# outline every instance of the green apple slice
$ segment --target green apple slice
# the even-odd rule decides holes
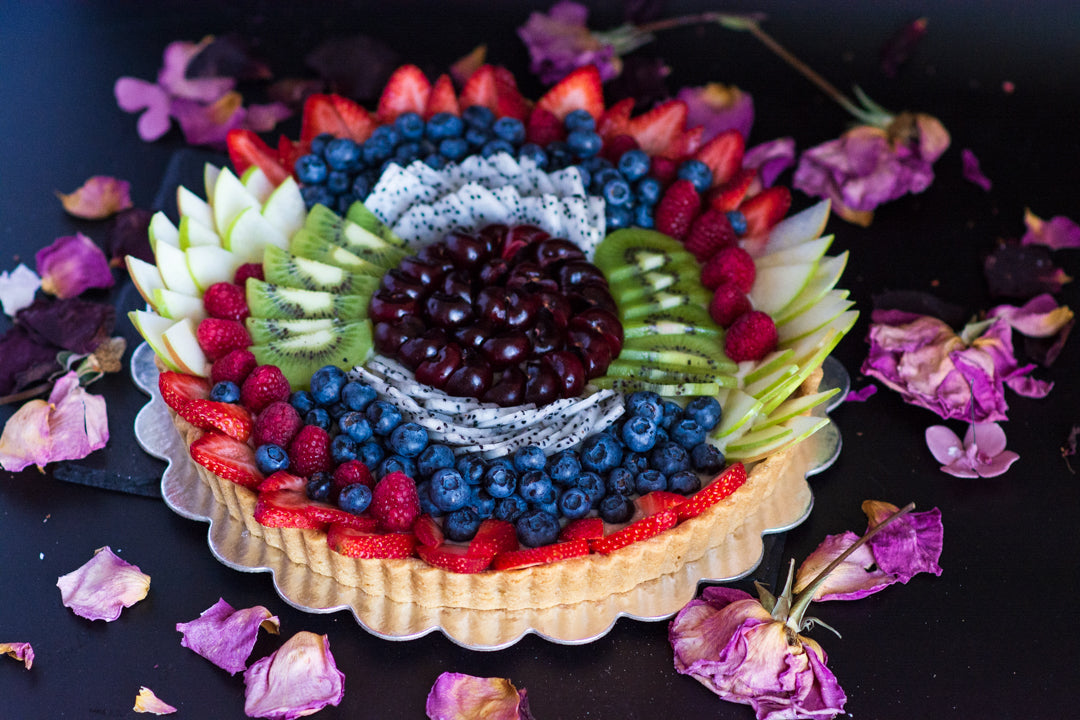
[[[817,354],[821,346],[831,343],[833,347],[853,326],[859,315],[858,311],[850,310],[842,313],[828,323],[812,333],[785,345],[794,351],[794,362],[802,366],[809,359]],[[834,340],[831,336],[832,332],[838,335]]]
[[[224,235],[234,219],[242,212],[249,208],[256,208],[260,210],[262,205],[247,189],[244,185],[228,168],[221,170],[214,187],[212,198],[212,208],[215,226],[220,234]]]
[[[210,163],[204,163],[203,176],[205,197],[209,199],[214,198],[215,186],[218,178],[221,172],[221,168]]]
[[[818,261],[759,268],[749,296],[755,310],[765,312],[774,317],[798,296],[805,287],[817,269]]]
[[[187,317],[197,323],[206,317],[205,307],[202,298],[183,294],[164,288],[159,288],[154,291],[152,304],[156,311],[164,317],[177,320]]]
[[[194,279],[188,269],[185,253],[176,246],[163,243],[158,243],[156,250],[156,263],[166,288],[183,294],[201,296],[201,292],[195,283]]]
[[[257,207],[249,207],[240,212],[228,227],[222,240],[222,246],[240,256],[244,262],[262,262],[265,246],[271,245],[284,249],[288,248],[289,240],[277,227],[263,216]]]
[[[294,178],[290,175],[272,192],[264,204],[261,211],[264,217],[279,229],[286,237],[291,238],[293,234],[303,226],[306,220],[307,212],[299,186]]]
[[[778,339],[780,343],[789,343],[817,330],[854,305],[854,302],[847,299],[847,291],[833,290],[826,293],[822,299],[801,313],[791,317],[784,322],[777,324]]]
[[[153,299],[154,291],[165,287],[164,281],[156,265],[147,262],[129,255],[124,259],[129,274],[136,288],[145,301],[156,308],[156,304]]]
[[[834,235],[829,235],[788,248],[764,254],[753,259],[757,268],[769,267],[777,265],[791,265],[809,262],[816,262],[824,255],[833,241]]]
[[[832,389],[788,399],[779,405],[767,416],[759,416],[751,429],[755,430],[785,422],[796,416],[806,414],[826,402],[838,392],[841,388],[832,388]]]
[[[750,384],[744,386],[742,390],[764,403],[768,402],[778,390],[786,386],[790,378],[799,372],[801,366],[791,363],[780,367]]]
[[[758,399],[740,390],[731,389],[722,403],[722,416],[720,422],[711,435],[714,439],[722,440],[730,436],[744,426],[748,426],[757,415],[762,405]]]
[[[748,432],[729,444],[724,449],[725,459],[732,460],[747,461],[760,458],[772,454],[790,443],[793,439],[795,434],[793,430],[782,425],[778,425]]]
[[[179,229],[179,247],[183,250],[195,246],[212,246],[221,247],[222,239],[212,227],[205,225],[193,217],[184,215],[180,218]]]
[[[232,282],[235,276],[236,271],[243,262],[242,257],[221,247],[209,246],[196,246],[188,248],[185,252],[186,266],[199,292],[189,294],[200,295],[210,286],[219,282]]]
[[[160,242],[179,247],[179,232],[177,228],[162,211],[158,211],[152,216],[148,230],[148,236],[152,251],[156,252],[156,246]]]
[[[179,186],[177,190],[177,204],[180,215],[192,217],[209,229],[214,227],[213,213],[208,203],[184,186]]]
[[[271,182],[263,171],[257,165],[251,165],[242,175],[240,179],[249,192],[259,201],[260,205],[264,204],[272,193],[276,186]]]
[[[744,361],[739,364],[739,369],[736,374],[743,386],[753,383],[777,370],[783,366],[793,364],[794,352],[788,349],[779,349],[767,355],[759,361]]]
[[[796,298],[779,312],[773,315],[775,322],[781,323],[802,312],[819,301],[824,294],[833,289],[844,271],[848,257],[848,251],[836,256],[826,256],[822,258],[813,276]]]
[[[198,376],[205,377],[209,374],[210,364],[196,338],[195,324],[191,318],[185,318],[175,322],[161,335],[165,349],[180,372]]]
[[[179,371],[178,367],[165,347],[163,333],[177,321],[161,316],[151,311],[137,310],[128,312],[129,318],[136,329],[155,353],[170,370]]]
[[[820,237],[827,223],[830,212],[831,203],[827,199],[819,202],[812,206],[785,218],[772,228],[764,248],[764,253],[771,253],[805,243]]]

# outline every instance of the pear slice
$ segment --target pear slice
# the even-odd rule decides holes
[[[261,203],[251,194],[240,180],[228,168],[221,170],[214,187],[212,198],[212,209],[214,217],[214,224],[219,234],[224,235],[234,219],[243,211],[249,208],[256,208],[261,210]]]
[[[784,322],[777,324],[778,342],[783,343],[789,343],[817,330],[854,305],[854,302],[847,299],[847,290],[833,290],[826,293],[822,299],[801,313],[791,317]]]
[[[181,217],[185,216],[192,217],[206,227],[211,229],[215,227],[212,210],[209,204],[190,190],[183,186],[179,186],[177,190],[177,205]]]
[[[165,347],[163,333],[177,321],[161,316],[151,311],[137,310],[128,312],[129,318],[136,329],[155,353],[170,370],[179,371],[178,367]]]
[[[196,337],[195,322],[190,318],[185,318],[175,322],[161,335],[165,349],[180,372],[203,377],[209,376],[210,364]]]
[[[244,262],[262,262],[265,247],[270,244],[285,250],[289,245],[289,240],[276,226],[266,219],[257,207],[248,207],[239,213],[228,227],[222,239],[222,246],[240,256]]]
[[[744,386],[742,390],[764,403],[768,402],[779,389],[785,387],[790,378],[799,372],[800,366],[793,363],[789,363],[778,367],[772,372],[764,376],[752,383]]]
[[[833,388],[828,390],[788,399],[779,405],[768,416],[760,416],[751,429],[755,430],[785,422],[796,416],[806,414],[815,408],[825,403],[837,393],[841,388]]]
[[[757,415],[762,405],[758,399],[740,390],[731,389],[722,403],[722,414],[721,421],[711,435],[714,439],[722,440],[730,436],[745,425],[747,428]]]
[[[152,304],[156,311],[164,317],[177,320],[187,317],[197,323],[206,317],[205,307],[202,298],[190,295],[182,294],[166,288],[159,288],[154,291]]]
[[[156,265],[147,262],[129,255],[124,259],[129,274],[136,288],[145,301],[156,308],[156,304],[153,299],[155,290],[164,289],[165,283]]]
[[[257,165],[251,165],[242,175],[240,179],[249,192],[259,201],[260,206],[266,202],[276,186],[271,182],[263,171]]]
[[[188,294],[201,295],[210,286],[219,282],[232,282],[239,267],[244,262],[242,257],[223,248],[214,246],[197,246],[188,248],[185,252],[185,262],[188,270],[199,292]]]
[[[819,301],[824,294],[833,289],[844,271],[848,257],[848,251],[836,256],[826,256],[822,258],[813,276],[796,298],[780,311],[772,315],[775,321],[781,323],[802,312]]]
[[[209,199],[214,198],[214,190],[217,179],[221,172],[221,168],[208,162],[204,164],[203,172],[203,176],[205,197]]]
[[[180,218],[179,229],[179,247],[183,250],[195,246],[212,246],[221,247],[222,239],[212,227],[205,225],[193,217],[184,215]]]
[[[735,460],[746,461],[766,456],[782,448],[791,442],[795,434],[793,430],[782,425],[778,425],[748,432],[729,444],[724,449],[725,458],[730,461]]]
[[[779,349],[767,355],[759,361],[744,361],[739,364],[739,369],[736,374],[743,386],[753,383],[774,372],[782,366],[792,364],[794,357],[794,352],[789,349]]]
[[[754,258],[755,266],[759,268],[781,265],[790,265],[818,261],[825,253],[833,241],[834,235],[829,235],[788,248],[764,254]]]
[[[160,242],[179,247],[179,232],[177,228],[165,214],[164,212],[158,211],[152,216],[148,230],[148,234],[151,250],[156,253],[156,246]]]
[[[830,214],[831,202],[827,199],[819,202],[812,206],[785,218],[779,222],[770,230],[768,239],[763,249],[764,253],[771,253],[805,243],[820,237],[827,223]]]
[[[164,243],[159,243],[156,248],[156,263],[166,288],[183,294],[201,296],[201,292],[195,283],[194,279],[188,269],[185,253],[177,247]]]
[[[261,211],[264,217],[279,229],[286,237],[291,238],[295,232],[305,225],[307,214],[306,207],[298,184],[292,176],[288,176],[271,194],[264,204]]]
[[[763,413],[767,415],[771,413],[793,393],[825,360],[835,347],[853,326],[858,316],[857,311],[848,311],[840,315],[817,332],[795,343],[792,348],[795,352],[799,371],[786,380],[781,387],[775,388],[769,399],[764,400]]]
[[[818,261],[814,261],[789,265],[781,265],[759,268],[749,296],[755,310],[762,311],[774,317],[798,296],[805,287],[817,269]]]

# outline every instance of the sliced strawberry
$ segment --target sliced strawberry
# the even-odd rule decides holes
[[[483,106],[495,112],[498,107],[498,87],[493,66],[486,64],[481,66],[469,76],[462,89],[460,96],[459,103],[462,108],[473,106]]]
[[[677,507],[683,503],[687,498],[681,494],[660,490],[656,490],[648,493],[635,499],[635,503],[645,516],[649,516],[654,515],[664,510]]]
[[[602,519],[598,517],[587,517],[577,519],[569,522],[561,531],[559,535],[559,541],[563,542],[581,539],[589,540],[602,538],[604,534],[604,524]]]
[[[625,134],[618,134],[609,138],[605,138],[601,152],[602,156],[614,164],[617,164],[622,155],[626,152],[634,149],[638,149],[638,143],[632,136]]]
[[[713,187],[708,193],[708,202],[711,207],[722,212],[728,212],[737,209],[750,189],[757,176],[757,170],[752,168],[740,168],[728,181],[721,185]]]
[[[460,115],[460,109],[457,96],[450,76],[446,74],[441,74],[432,87],[422,116],[427,119],[438,113],[448,113],[454,115]]]
[[[298,141],[294,141],[282,134],[278,137],[277,151],[280,163],[287,172],[292,173],[295,167],[296,162],[300,157],[308,152],[309,147]],[[244,284],[233,279],[238,284]],[[258,265],[261,271],[261,264]]]
[[[177,413],[189,423],[202,430],[217,430],[244,443],[250,438],[254,424],[251,414],[247,409],[239,405],[205,399],[192,399],[178,409]]]
[[[677,143],[685,128],[687,109],[685,102],[678,100],[669,100],[658,105],[642,115],[632,118],[629,122],[626,132],[635,138],[642,149],[651,156],[660,155],[670,158],[669,149]]]
[[[498,104],[495,112],[497,117],[511,117],[524,122],[529,115],[531,107],[529,101],[520,93],[513,73],[503,66],[495,66],[494,70],[498,93]]]
[[[379,99],[376,114],[381,123],[391,123],[400,115],[407,112],[424,113],[431,90],[431,84],[422,71],[415,65],[402,65],[391,75]]]
[[[663,156],[681,161],[685,158],[692,156],[701,148],[704,128],[699,126],[685,131],[675,138],[669,146],[663,151]]]
[[[287,168],[282,164],[279,153],[268,145],[253,131],[245,129],[232,129],[227,135],[226,141],[229,157],[238,175],[241,174],[253,165],[259,167],[273,184],[278,185],[291,174],[291,166]]]
[[[264,477],[257,467],[254,450],[246,444],[228,436],[217,432],[206,432],[190,445],[190,455],[195,461],[214,474],[246,487],[255,488],[263,481]]]
[[[746,236],[751,237],[765,234],[785,216],[791,204],[791,195],[789,190],[782,186],[775,186],[766,189],[744,201],[738,209],[745,217],[747,225]]]
[[[310,516],[307,511],[308,499],[305,492],[288,489],[280,489],[260,493],[257,499],[254,511],[254,518],[261,524],[267,527],[313,529],[319,530],[325,528],[326,524]]]
[[[727,183],[741,170],[745,146],[745,141],[741,133],[734,129],[729,129],[714,137],[694,154],[694,158],[706,164],[712,172],[714,187]]]
[[[592,551],[603,554],[607,554],[636,542],[653,537],[674,526],[679,519],[676,510],[668,508],[637,521],[598,540],[589,541]]]
[[[379,533],[366,532],[349,526],[333,523],[327,530],[327,541],[332,550],[347,557],[374,559],[406,558],[413,556],[417,538],[411,533],[403,532]]]
[[[526,135],[528,142],[537,144],[545,147],[552,142],[564,140],[566,136],[565,128],[560,120],[550,111],[538,107],[533,109],[529,115],[526,125]]]
[[[444,544],[437,547],[428,547],[420,544],[416,548],[417,554],[430,565],[452,572],[468,574],[484,571],[491,563],[492,557],[469,555],[467,546],[461,545]]]
[[[597,123],[597,131],[605,141],[620,135],[629,135],[630,118],[635,104],[634,98],[626,98],[617,102],[603,112]]]
[[[329,96],[332,105],[339,117],[344,130],[343,137],[348,137],[359,143],[365,142],[377,126],[375,119],[364,108],[354,101],[339,95],[334,94]]]
[[[587,65],[576,69],[562,79],[554,86],[538,101],[536,106],[552,112],[561,122],[571,111],[584,108],[594,119],[599,119],[604,111],[604,105],[600,74],[595,66]]]
[[[309,499],[305,511],[311,518],[324,524],[336,524],[366,532],[375,532],[379,522],[369,513],[354,514],[328,503]]]
[[[533,548],[526,548],[501,553],[495,556],[491,566],[496,570],[504,570],[546,564],[564,559],[588,555],[590,551],[588,539],[581,538],[571,540]]]
[[[700,490],[678,507],[677,512],[680,521],[695,517],[701,514],[710,507],[730,495],[745,483],[746,479],[745,467],[740,461],[727,468],[708,485]]]
[[[175,411],[179,411],[180,407],[194,399],[208,399],[211,388],[211,382],[207,379],[173,371],[164,371],[159,376],[159,389],[166,404]]]
[[[482,556],[491,558],[500,553],[518,549],[518,542],[515,528],[510,522],[493,519],[487,519],[482,521],[476,534],[469,544],[467,553],[472,556]]]
[[[444,534],[442,528],[436,520],[430,514],[423,514],[417,518],[413,526],[412,531],[420,544],[429,547],[437,547],[443,544],[444,540]]]
[[[305,492],[307,479],[280,469],[267,477],[259,484],[257,489],[261,492],[271,492],[277,490],[291,490],[299,492]]]
[[[346,135],[348,130],[330,94],[311,94],[306,98],[303,111],[300,138],[300,142],[304,147],[308,147],[313,139],[320,134],[329,134],[335,137],[341,137]]]

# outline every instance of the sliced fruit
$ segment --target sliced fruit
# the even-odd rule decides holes
[[[645,494],[639,497],[635,500],[635,504],[640,511],[646,516],[650,516],[667,509],[676,508],[688,500],[686,496],[671,492],[661,490],[657,490]]]
[[[785,422],[796,416],[808,413],[815,408],[823,404],[839,392],[840,388],[833,388],[828,390],[788,399],[779,405],[767,416],[759,417],[751,429],[755,430]]]
[[[156,264],[166,288],[184,294],[196,296],[201,296],[202,292],[196,284],[188,268],[185,253],[176,246],[165,243],[158,243],[155,250]]]
[[[203,293],[210,286],[219,282],[232,282],[237,270],[245,261],[242,257],[221,247],[206,245],[188,247],[184,252],[187,269],[193,280],[199,294]]]
[[[156,308],[153,291],[165,288],[164,281],[156,265],[147,262],[133,256],[127,255],[124,260],[129,274],[136,288],[145,301]]]
[[[294,255],[338,267],[353,273],[364,274],[380,278],[391,266],[381,266],[363,258],[340,245],[331,242],[313,233],[304,227],[294,234],[290,243],[289,250]]]
[[[804,311],[816,303],[830,290],[834,287],[839,280],[845,268],[848,256],[848,251],[836,256],[822,258],[814,274],[800,293],[784,308],[774,316],[775,320],[779,324]]]
[[[723,185],[733,178],[741,170],[746,141],[738,130],[731,129],[718,134],[696,152],[694,158],[706,164],[712,172],[713,180],[713,186]]]
[[[495,556],[491,566],[496,570],[506,570],[541,565],[569,558],[587,556],[590,552],[590,541],[582,537],[565,541],[533,548],[526,548],[503,552]]]
[[[708,368],[719,374],[729,374],[734,372],[738,367],[723,354],[722,348],[715,338],[697,335],[659,335],[647,337],[626,339],[618,359],[650,363],[657,367],[674,370],[686,370],[694,368]]]
[[[407,112],[413,112],[423,115],[431,89],[431,84],[422,71],[415,65],[402,65],[394,71],[388,80],[379,99],[376,113],[381,123],[391,123],[400,115]]]
[[[335,365],[347,370],[366,361],[370,355],[373,347],[370,321],[360,321],[336,329],[324,330],[254,345],[250,349],[260,365],[277,365],[294,389],[306,388],[315,371],[326,365]]]
[[[180,218],[178,233],[180,249],[185,250],[190,247],[197,246],[222,246],[222,240],[212,226],[207,226],[195,217],[185,215]]]
[[[829,423],[829,419],[812,416],[797,416],[783,424],[748,433],[736,442],[729,445],[725,452],[728,459],[736,459],[746,462],[758,460],[773,454],[808,437]]]
[[[754,259],[758,268],[783,265],[791,265],[818,261],[827,251],[835,236],[831,235],[802,243],[798,245],[760,255]]]
[[[686,103],[681,100],[669,100],[658,104],[645,113],[630,119],[626,132],[636,140],[640,148],[651,156],[661,155],[667,157],[672,157],[671,152],[678,143],[685,128],[687,113]]]
[[[262,208],[262,215],[284,235],[289,238],[304,225],[307,213],[306,208],[299,186],[294,178],[290,175],[283,179],[266,201]]]
[[[587,65],[574,70],[547,91],[544,96],[537,101],[536,107],[550,112],[562,121],[573,110],[582,109],[588,112],[593,118],[598,120],[604,112],[604,102],[599,70],[593,65]]]
[[[854,305],[853,301],[847,299],[847,290],[832,290],[816,303],[800,313],[787,318],[784,322],[777,325],[779,343],[789,343],[817,330]]]
[[[826,199],[783,219],[770,230],[768,240],[764,247],[764,253],[770,253],[799,245],[820,237],[828,221],[831,206],[830,201]]]
[[[720,423],[714,430],[711,437],[720,440],[730,437],[753,421],[759,412],[763,404],[756,398],[740,390],[731,390],[722,402],[723,411]]]
[[[327,540],[331,549],[345,556],[356,558],[404,558],[413,557],[417,542],[416,536],[407,532],[391,532],[385,533],[365,532],[340,523],[332,523],[327,532]]]
[[[412,530],[418,542],[422,545],[430,547],[437,547],[444,543],[444,535],[441,524],[429,514],[421,514],[414,523]]]
[[[395,267],[409,253],[402,249],[402,241],[391,234],[387,238],[350,220],[342,218],[332,211],[322,205],[315,205],[309,213],[305,225],[306,229],[330,242],[341,246],[361,257],[387,269]]]
[[[207,228],[214,228],[213,212],[208,203],[190,190],[181,185],[177,190],[177,206],[181,217],[187,216],[197,221]]]
[[[807,285],[817,268],[818,261],[788,265],[781,265],[759,268],[749,295],[755,309],[775,316],[794,300]]]
[[[663,397],[685,397],[714,396],[723,388],[719,383],[706,381],[679,381],[647,380],[635,377],[614,377],[609,375],[595,378],[588,382],[599,388],[615,390],[621,393],[627,394],[635,392],[652,392]]]
[[[590,540],[602,538],[604,534],[604,523],[602,519],[598,517],[586,517],[570,521],[563,527],[559,534],[559,541],[566,541],[580,539]]]
[[[175,322],[171,321],[171,326],[162,333],[162,343],[171,363],[177,370],[198,376],[205,377],[209,375],[210,363],[198,342],[196,335],[196,326],[191,318],[185,318]]]
[[[204,164],[203,171],[204,192],[206,198],[214,198],[214,189],[217,179],[223,169],[209,162]]]
[[[655,514],[634,522],[625,527],[597,540],[590,541],[590,546],[593,552],[607,554],[639,541],[645,540],[655,536],[677,524],[678,520],[677,512],[673,509],[665,509]]]
[[[243,173],[250,167],[255,166],[261,169],[271,183],[280,184],[290,176],[291,166],[287,167],[282,164],[280,155],[276,150],[271,148],[252,130],[237,128],[229,131],[226,140],[228,152],[232,165],[238,173]]]
[[[349,322],[338,317],[318,318],[278,319],[256,317],[248,317],[245,322],[254,344],[265,344],[271,341],[285,339],[296,335],[300,335],[343,328]]]
[[[211,388],[211,384],[207,379],[173,371],[166,371],[159,374],[158,387],[163,399],[167,405],[175,411],[191,400],[198,399],[208,399]]]
[[[485,556],[469,555],[467,546],[459,545],[444,544],[436,547],[418,545],[416,549],[417,554],[427,563],[434,566],[451,572],[469,574],[483,571],[491,564],[492,558]]]
[[[784,218],[791,204],[791,194],[787,187],[779,186],[774,186],[764,189],[759,193],[747,199],[739,206],[739,210],[743,215],[747,224],[746,237],[763,236]]]
[[[356,295],[337,295],[327,292],[315,291],[279,286],[249,277],[246,283],[246,299],[253,317],[285,319],[338,317],[347,320],[357,320],[365,318],[370,296]]]
[[[264,273],[267,282],[284,286],[349,295],[371,294],[379,287],[380,278],[373,275],[352,273],[339,267],[306,258],[298,257],[276,247],[271,246],[266,248],[263,261]]]
[[[180,371],[179,367],[166,348],[163,337],[164,332],[177,321],[163,317],[153,312],[141,310],[128,312],[129,318],[136,329],[169,370]]]
[[[280,489],[260,491],[255,505],[254,514],[255,520],[266,527],[277,527],[322,530],[327,524],[310,516],[307,510],[309,500],[303,490],[282,488]]]
[[[245,262],[262,262],[265,247],[288,248],[289,238],[263,216],[258,208],[250,207],[240,212],[226,229],[222,238],[222,247],[236,254]]]
[[[175,409],[180,416],[192,425],[203,430],[215,430],[244,443],[250,438],[254,423],[250,412],[241,405],[204,399],[192,399]]]
[[[176,227],[163,212],[159,211],[152,216],[148,229],[148,233],[151,250],[156,253],[156,248],[158,243],[165,243],[179,248],[179,232]]]
[[[741,462],[737,462],[727,468],[711,482],[677,507],[678,519],[681,521],[698,516],[706,510],[734,492],[746,482],[745,466]]]
[[[263,481],[264,477],[257,467],[254,450],[247,444],[220,433],[207,432],[191,443],[190,452],[192,459],[214,474],[248,488],[255,488]]]
[[[362,202],[358,201],[350,205],[346,219],[390,244],[396,246],[403,247],[407,244],[394,234],[392,229],[367,208]]]
[[[241,181],[227,167],[220,170],[213,188],[213,194],[206,197],[213,199],[211,204],[214,220],[214,225],[222,236],[236,217],[244,210],[250,208],[261,209],[262,204],[252,195]]]
[[[257,199],[261,206],[265,202],[276,187],[268,178],[265,172],[257,166],[253,165],[244,170],[240,178],[246,190]]]
[[[206,317],[205,307],[201,298],[176,292],[163,287],[154,290],[153,297],[151,304],[159,314],[174,321],[189,317],[193,322],[197,323]]]
[[[469,542],[467,553],[471,555],[492,558],[501,553],[517,550],[519,546],[516,531],[512,523],[495,519],[485,519],[481,523],[474,538]]]
[[[437,113],[448,113],[454,115],[460,115],[460,110],[456,93],[450,76],[444,73],[438,77],[431,89],[422,115],[424,119],[429,119]]]

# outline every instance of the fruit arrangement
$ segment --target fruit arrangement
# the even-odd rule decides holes
[[[194,460],[213,473],[259,493],[254,517],[265,526],[324,530],[333,551],[355,558],[418,558],[451,572],[503,570],[614,550],[663,532],[728,497],[746,478],[744,465],[803,440],[827,421],[809,413],[835,391],[794,395],[856,321],[845,291],[835,290],[847,256],[827,257],[827,201],[785,218],[791,199],[785,188],[763,188],[742,162],[743,138],[729,131],[703,144],[700,129],[685,129],[686,106],[675,100],[632,118],[632,101],[605,108],[595,68],[576,70],[533,105],[522,98],[508,72],[485,65],[457,94],[446,77],[432,84],[412,65],[395,71],[374,114],[339,96],[315,95],[307,100],[300,140],[271,148],[250,132],[234,131],[228,145],[235,172],[206,166],[206,201],[185,187],[178,190],[179,224],[158,212],[149,229],[156,265],[128,258],[130,274],[151,308],[130,317],[165,366],[160,385],[166,404],[202,433],[189,447]]]

